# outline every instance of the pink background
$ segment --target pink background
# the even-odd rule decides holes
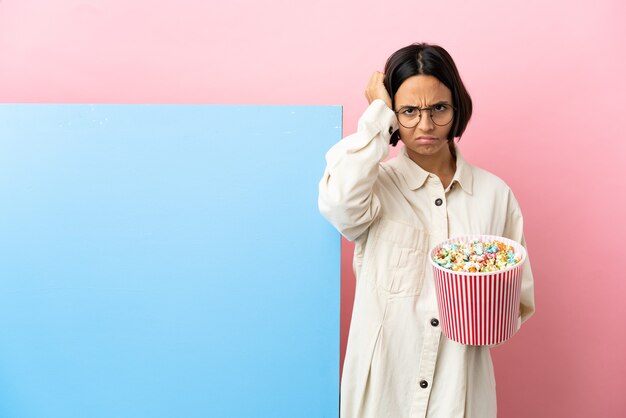
[[[468,160],[499,175],[513,188],[525,214],[527,242],[535,273],[537,313],[513,340],[493,351],[498,383],[499,412],[502,417],[626,417],[626,338],[625,221],[626,209],[622,162],[625,148],[626,47],[625,8],[620,1],[468,1],[387,3],[368,1],[249,1],[209,2],[197,0],[161,1],[97,0],[0,0],[0,101],[60,103],[200,103],[323,104],[344,106],[344,134],[351,133],[366,105],[363,90],[372,71],[381,70],[389,53],[416,40],[442,44],[454,57],[475,104],[475,114],[460,145]],[[342,277],[342,357],[344,352],[354,288],[350,264],[352,246],[344,242]]]

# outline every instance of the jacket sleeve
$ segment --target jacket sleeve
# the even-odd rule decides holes
[[[379,164],[389,155],[389,140],[392,132],[397,129],[397,121],[394,112],[381,100],[374,100],[359,119],[357,132],[344,138],[330,149],[326,155],[326,167],[324,175],[319,184],[319,197],[318,202],[320,213],[349,240],[354,240],[366,231],[379,214],[381,209],[380,201],[373,190],[379,173]]]
[[[527,252],[527,258],[523,267],[520,304],[520,316],[518,328],[535,312],[533,274],[531,269],[530,258]],[[508,215],[505,227],[504,236],[520,243],[527,248],[523,232],[523,219],[520,207],[512,192],[509,193],[509,202]]]

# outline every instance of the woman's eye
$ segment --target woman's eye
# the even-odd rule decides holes
[[[402,113],[406,115],[413,115],[415,113],[416,109],[417,108],[408,107],[403,109]]]
[[[447,110],[447,105],[443,104],[437,104],[433,106],[433,109],[437,112],[442,112],[446,110]]]

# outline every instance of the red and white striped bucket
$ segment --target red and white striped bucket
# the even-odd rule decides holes
[[[450,339],[465,345],[491,345],[500,343],[510,338],[517,330],[523,265],[526,258],[526,251],[519,243],[503,237],[484,235],[471,235],[449,239],[435,246],[430,253],[430,260],[433,268],[437,298],[443,333]],[[513,247],[516,254],[520,257],[520,261],[509,268],[495,272],[474,273],[449,270],[441,267],[433,260],[433,256],[443,245],[474,240],[485,241],[497,240]]]

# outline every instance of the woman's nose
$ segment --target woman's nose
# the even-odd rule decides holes
[[[417,126],[420,130],[425,131],[429,131],[433,129],[434,129],[434,123],[433,123],[429,112],[427,110],[421,112],[421,116]]]

